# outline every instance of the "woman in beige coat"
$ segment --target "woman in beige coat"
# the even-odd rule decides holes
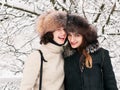
[[[67,18],[66,12],[60,11],[51,11],[53,12],[49,12],[42,15],[38,18],[37,27],[37,31],[39,32],[40,36],[40,45],[41,43],[40,49],[44,57],[44,59],[48,62],[43,62],[43,69],[42,76],[43,74],[42,81],[42,86],[41,90],[64,90],[64,84],[63,86],[64,78],[64,63],[62,55],[63,49],[63,47],[62,47],[66,40],[66,34],[64,30],[65,26],[66,26],[66,22]],[[26,60],[23,72],[23,78],[22,78],[20,90],[39,90],[39,84],[40,74],[41,56],[39,52],[38,51],[34,51],[28,58],[28,60]]]

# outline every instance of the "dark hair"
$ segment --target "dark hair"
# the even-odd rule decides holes
[[[47,33],[43,35],[40,39],[41,39],[40,42],[40,44],[46,44],[52,40],[53,40],[53,32],[47,32]]]
[[[91,44],[98,43],[97,36],[98,38],[97,33],[95,27],[94,27],[88,23],[88,21],[84,18],[78,15],[74,14],[68,14],[67,17],[67,22],[66,29],[65,29],[67,33],[71,32],[76,33],[78,33],[82,35],[83,37],[82,44],[77,48],[78,52],[82,52],[82,54],[80,58],[81,63],[82,65],[80,66],[84,66],[84,65],[89,68],[93,67],[92,66],[92,58],[88,52],[86,51],[86,47],[90,45]]]

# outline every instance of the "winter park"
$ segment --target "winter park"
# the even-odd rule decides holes
[[[23,71],[25,63],[26,60],[30,53],[40,48],[40,43],[39,45],[40,39],[38,34],[36,31],[36,24],[35,24],[38,17],[38,16],[47,11],[52,10],[59,10],[71,13],[76,13],[85,18],[89,21],[90,24],[94,25],[97,29],[98,39],[100,46],[108,50],[109,52],[110,57],[115,75],[116,80],[118,89],[120,90],[120,0],[0,0],[0,90],[19,90],[20,88],[21,81],[23,76]]]

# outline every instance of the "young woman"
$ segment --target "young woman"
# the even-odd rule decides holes
[[[66,16],[66,12],[60,11],[53,11],[51,12],[46,13],[42,15],[40,15],[40,16],[37,23],[37,31],[39,32],[40,36],[40,42],[41,46],[40,49],[46,62],[43,61],[43,70],[42,75],[43,73],[42,81],[42,85],[41,90],[64,90],[64,84],[63,86],[64,78],[64,63],[62,55],[63,49],[62,45],[65,43],[66,38],[66,34],[64,30],[64,29],[66,25],[66,20],[67,20]],[[40,51],[35,51],[29,56],[27,61],[26,61],[23,73],[23,78],[21,83],[21,87],[20,90],[39,90],[40,69],[41,61],[41,56],[39,52]]]
[[[102,48],[100,48],[98,43],[96,30],[95,29],[92,25],[89,24],[87,20],[82,17],[78,15],[68,14],[68,17],[66,31],[68,34],[68,40],[71,47],[74,51],[75,52],[71,55],[66,57],[65,60],[64,66],[65,72],[65,90],[118,90],[116,83],[115,77],[112,66],[110,58],[109,53],[108,51]]]

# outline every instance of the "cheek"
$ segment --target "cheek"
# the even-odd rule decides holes
[[[79,41],[81,41],[82,43],[82,39],[81,37]]]
[[[68,40],[71,41],[71,37],[69,36],[68,35]]]
[[[58,35],[58,33],[54,32],[53,35],[53,36],[55,39]]]
[[[82,44],[83,39],[81,37],[79,40],[80,44]]]
[[[54,36],[53,40],[57,41],[58,40],[58,36]]]

